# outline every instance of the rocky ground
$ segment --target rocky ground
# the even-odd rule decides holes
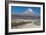
[[[16,22],[15,21],[19,22],[24,21],[25,22],[30,21],[32,23],[24,23],[20,25],[20,24],[16,26],[12,26],[11,28],[13,29],[17,29],[28,28],[39,28],[40,27],[40,23],[39,20],[28,20],[18,19],[16,20],[12,20],[12,22]]]

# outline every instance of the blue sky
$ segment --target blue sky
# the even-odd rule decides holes
[[[30,7],[18,6],[12,6],[11,9],[11,13],[16,14],[17,14],[21,13],[30,8],[31,9],[33,10],[33,14],[34,12],[36,16],[40,16],[40,7]]]

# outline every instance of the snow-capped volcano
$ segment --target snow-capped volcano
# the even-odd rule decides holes
[[[22,15],[31,16],[35,16],[35,15],[32,9],[28,8],[30,9],[28,9],[22,13],[21,12]]]

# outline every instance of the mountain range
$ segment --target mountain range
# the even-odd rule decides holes
[[[18,14],[11,14],[12,19],[40,19],[40,16],[36,16],[32,9],[28,9],[22,13]]]

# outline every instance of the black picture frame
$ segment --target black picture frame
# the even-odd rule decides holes
[[[36,33],[45,32],[45,3],[43,2],[32,2],[20,1],[8,1],[8,3],[5,2],[5,33],[6,35],[9,34],[19,34],[30,33]],[[14,32],[10,33],[12,32],[8,33],[8,13],[9,15],[8,10],[8,4],[11,3],[16,3],[14,2],[19,3],[23,3],[30,4],[34,4],[43,5],[43,30],[39,31],[31,31],[25,32],[27,31],[23,32]]]

